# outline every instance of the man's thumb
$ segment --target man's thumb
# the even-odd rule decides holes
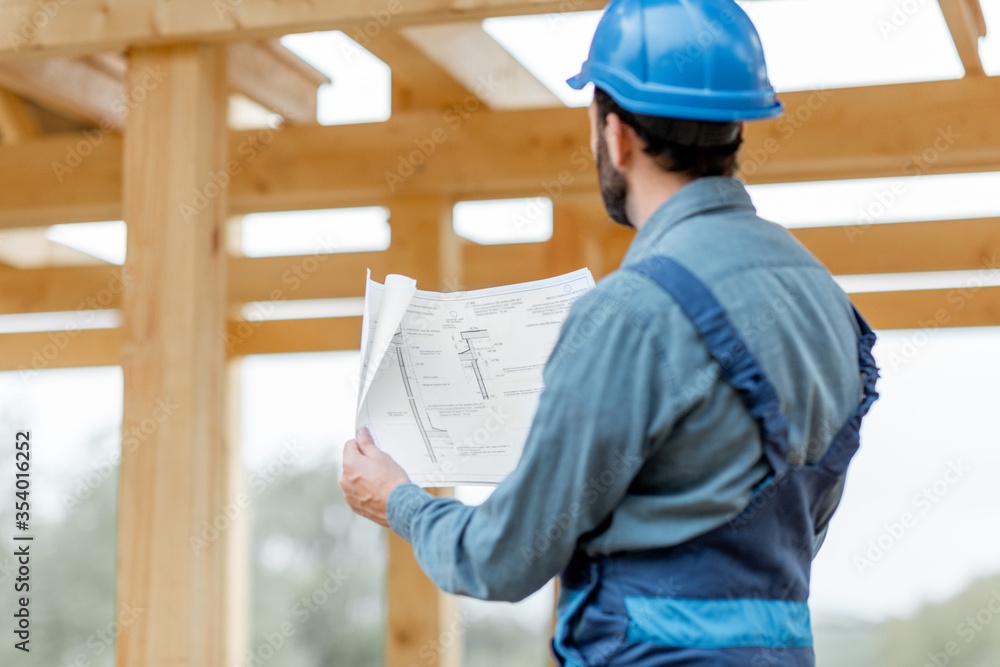
[[[362,427],[356,431],[356,440],[363,453],[372,448],[377,449],[377,448],[369,431],[366,427]]]

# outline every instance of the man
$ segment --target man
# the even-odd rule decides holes
[[[596,32],[588,60],[570,85],[596,84],[595,99],[589,110],[601,190],[610,217],[638,230],[621,267],[574,304],[544,373],[545,387],[519,466],[481,507],[467,507],[453,499],[435,498],[415,486],[364,430],[345,445],[342,486],[352,508],[409,540],[424,571],[443,590],[485,599],[520,600],[559,574],[562,582],[553,651],[560,665],[813,665],[807,600],[810,564],[839,500],[847,466],[858,445],[859,422],[875,398],[876,367],[870,353],[874,336],[825,268],[782,228],[758,218],[742,183],[733,178],[743,121],[777,116],[782,111],[767,77],[759,39],[747,16],[730,0],[611,0]]]

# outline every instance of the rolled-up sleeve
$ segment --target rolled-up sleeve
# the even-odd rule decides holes
[[[434,497],[410,483],[396,488],[389,498],[388,511],[391,530],[412,543],[418,563],[435,584],[445,591],[491,600],[520,600],[538,589],[567,565],[581,537],[598,532],[610,519],[648,455],[650,423],[662,425],[677,409],[668,391],[671,380],[664,353],[642,314],[632,311],[612,295],[597,289],[581,298],[572,309],[544,373],[545,387],[518,467],[481,506],[469,507],[454,499]]]

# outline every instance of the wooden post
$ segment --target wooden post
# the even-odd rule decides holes
[[[459,618],[458,598],[440,592],[419,568],[409,544],[389,531],[387,588],[388,600],[388,626],[385,665],[389,667],[458,667],[461,661],[462,636],[466,627]],[[408,275],[423,274],[428,266],[436,267],[437,282],[432,284],[417,284],[420,289],[454,291],[462,282],[453,258],[459,255],[447,245],[461,240],[451,231],[451,206],[436,196],[395,199],[390,204],[390,221],[392,225],[389,270]],[[453,489],[434,489],[436,495],[451,496]]]
[[[119,634],[117,663],[131,667],[229,667],[242,658],[239,633],[245,608],[238,608],[241,567],[230,567],[242,512],[233,512],[233,486],[237,441],[227,433],[225,322],[225,247],[223,229],[226,207],[226,76],[224,47],[204,45],[135,48],[130,54],[126,90],[127,117],[124,144],[123,212],[128,226],[127,282],[122,301],[122,360],[124,380],[123,450],[119,502],[118,607],[131,606],[136,616]]]

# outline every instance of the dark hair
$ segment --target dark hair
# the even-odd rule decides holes
[[[634,129],[636,133],[645,143],[643,151],[654,159],[664,171],[681,173],[693,179],[708,176],[732,175],[737,169],[737,152],[742,142],[738,123],[696,121],[632,113],[624,109],[603,90],[596,87],[595,94],[599,118],[599,126],[603,131],[608,113],[614,113],[625,123]]]

